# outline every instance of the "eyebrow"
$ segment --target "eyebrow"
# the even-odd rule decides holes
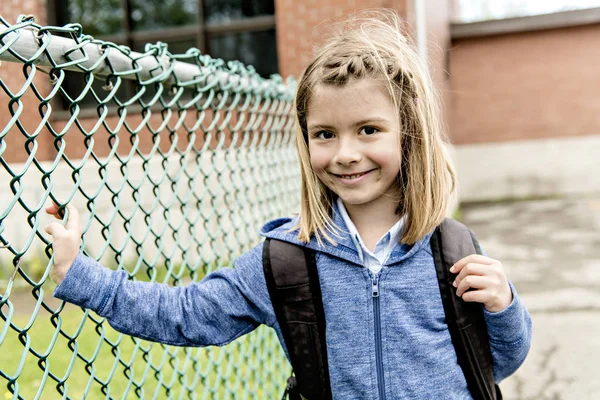
[[[388,119],[375,117],[377,118],[373,118],[363,119],[358,121],[352,124],[354,128],[375,123],[387,123],[391,122]],[[308,125],[308,130],[313,130],[318,128],[321,129],[334,129],[335,127],[329,125],[323,124],[313,124],[309,126]]]

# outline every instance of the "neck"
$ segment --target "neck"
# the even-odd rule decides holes
[[[391,199],[383,199],[378,204],[356,205],[343,203],[352,221],[356,227],[362,239],[370,250],[374,247],[376,242],[393,226],[402,218],[396,212],[398,202]]]

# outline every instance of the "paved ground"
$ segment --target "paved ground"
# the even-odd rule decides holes
[[[501,261],[532,316],[534,326],[532,348],[527,360],[517,373],[500,384],[506,399],[520,400],[527,399],[535,400],[600,399],[600,197],[592,198],[534,201],[464,206],[462,220],[476,233],[489,255]]]

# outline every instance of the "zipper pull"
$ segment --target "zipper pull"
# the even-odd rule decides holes
[[[379,286],[378,288],[379,272],[372,277],[372,296],[375,297],[379,297]]]

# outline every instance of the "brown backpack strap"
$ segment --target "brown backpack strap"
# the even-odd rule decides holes
[[[263,268],[271,300],[291,362],[296,379],[298,393],[309,400],[332,399],[331,394],[325,336],[325,320],[321,293],[314,252],[308,249],[286,242],[273,239],[266,239],[263,248]]]
[[[441,225],[437,227],[432,236],[430,242],[437,272],[438,280],[447,323],[457,356],[458,362],[465,376],[469,390],[475,400],[498,400],[502,398],[499,388],[495,384],[493,373],[493,362],[490,349],[487,328],[481,304],[466,302],[456,295],[456,290],[452,285],[457,274],[450,273],[449,269],[459,260],[471,254],[482,254],[478,241],[470,230],[459,222],[446,218]]]

